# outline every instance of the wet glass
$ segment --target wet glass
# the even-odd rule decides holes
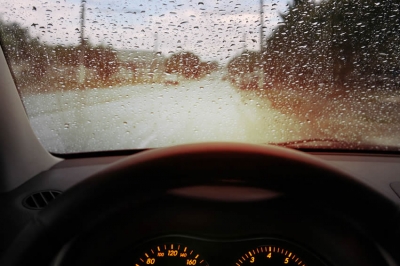
[[[398,1],[297,0],[293,1],[264,0],[242,1],[237,0],[189,1],[89,1],[70,0],[56,1],[0,1],[0,30],[2,46],[33,129],[44,146],[51,152],[62,153],[147,148],[208,141],[228,141],[264,144],[270,143],[320,148],[399,150],[400,144],[400,5]]]

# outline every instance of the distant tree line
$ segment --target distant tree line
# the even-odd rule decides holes
[[[318,84],[334,88],[371,88],[383,86],[399,89],[400,63],[400,0],[383,1],[365,0],[328,0],[317,3],[309,0],[295,0],[286,13],[281,15],[283,21],[268,38],[262,54],[260,52],[244,53],[228,62],[228,69],[231,76],[240,73],[251,73],[262,69],[265,87],[274,87],[278,84],[282,87],[291,87],[304,88],[317,87]]]
[[[155,71],[162,71],[179,75],[186,79],[198,79],[218,69],[218,62],[202,62],[198,56],[191,52],[179,52],[168,58],[156,57],[160,59],[147,62],[128,61],[118,57],[118,51],[109,46],[101,45],[94,46],[87,40],[78,45],[50,45],[30,36],[28,29],[15,22],[5,22],[0,19],[0,35],[5,53],[16,77],[17,87],[22,88],[36,88],[43,91],[44,87],[52,90],[60,88],[81,88],[82,83],[79,65],[85,66],[84,87],[125,84],[134,84],[144,82],[161,82],[162,73],[158,73],[159,78],[155,79]],[[114,75],[123,68],[125,77]],[[152,79],[144,76],[145,75],[153,75]]]
[[[76,85],[77,81],[77,66],[83,64],[86,68],[91,69],[95,72],[98,80],[102,82],[108,81],[113,74],[117,72],[119,63],[115,50],[109,46],[101,45],[94,46],[87,41],[80,45],[50,45],[42,42],[37,38],[30,37],[29,30],[14,22],[9,23],[5,22],[0,19],[0,31],[1,43],[9,62],[14,69],[14,73],[19,75],[16,80],[17,84],[21,87],[32,84],[32,82],[37,85],[53,85],[52,80],[56,85],[61,77],[65,82]],[[60,67],[68,67],[75,70],[68,75],[68,81],[65,81],[66,76],[45,75],[50,71]]]

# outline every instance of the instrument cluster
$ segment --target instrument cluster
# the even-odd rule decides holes
[[[221,266],[251,266],[270,265],[274,266],[283,265],[316,266],[326,266],[322,259],[306,248],[292,242],[280,239],[272,238],[230,239],[208,239],[185,236],[162,236],[144,242],[123,252],[118,257],[119,259],[117,265],[152,266],[212,266],[216,265]]]

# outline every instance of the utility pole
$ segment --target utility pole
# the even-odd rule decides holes
[[[260,0],[260,59],[258,60],[262,60],[264,52],[265,52],[264,39],[264,13],[263,0]],[[260,67],[258,71],[259,72],[258,87],[260,89],[264,88],[265,78],[264,71],[263,67],[262,68],[260,63]],[[264,64],[266,62],[262,62],[263,66]]]
[[[154,39],[153,56],[151,66],[151,78],[153,82],[155,81],[156,77],[156,72],[160,72],[159,71],[158,67],[159,68],[158,51],[158,40],[159,36],[157,30],[154,34]]]
[[[85,23],[85,8],[86,0],[81,0],[80,29],[80,56],[78,80],[80,85],[80,89],[83,89],[86,76],[86,72],[84,64],[85,56],[85,48],[86,44],[84,35]]]
[[[158,52],[159,40],[158,32],[155,32],[154,37],[154,53],[156,54]]]
[[[264,15],[263,0],[260,0],[260,49],[261,55],[264,51]]]
[[[247,49],[246,40],[247,42],[247,34],[248,33],[244,32],[242,38],[243,45],[242,50],[242,52],[245,52]]]
[[[83,46],[84,46],[84,39],[85,17],[85,8],[86,0],[81,0],[80,24],[80,45]]]

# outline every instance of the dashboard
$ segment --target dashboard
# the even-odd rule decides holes
[[[297,184],[283,182],[292,192],[269,189],[246,182],[254,173],[242,172],[233,175],[241,176],[241,183],[236,179],[224,178],[223,182],[198,185],[188,184],[165,190],[159,189],[164,181],[173,180],[167,172],[157,169],[157,180],[150,181],[135,179],[145,187],[150,191],[126,190],[109,186],[98,192],[101,197],[96,201],[81,202],[88,212],[95,210],[95,215],[88,220],[88,213],[80,211],[64,223],[50,222],[55,214],[43,215],[40,227],[47,223],[46,236],[41,243],[52,259],[51,265],[121,265],[148,266],[183,265],[189,266],[296,265],[326,266],[345,265],[397,265],[392,251],[381,245],[382,236],[392,235],[395,241],[397,232],[385,232],[386,228],[397,228],[388,220],[375,211],[368,199],[361,200],[354,194],[354,202],[344,201],[342,205],[329,204],[326,200],[310,195],[312,184]],[[64,212],[65,204],[70,204],[71,194],[67,202],[68,194],[77,184],[88,181],[100,173],[129,158],[125,156],[68,159],[45,171],[0,199],[14,208],[9,208],[1,223],[7,226],[7,230],[2,230],[2,247],[10,246],[11,241],[41,214],[57,205],[62,216],[67,216],[70,212]],[[350,174],[358,182],[373,188],[398,206],[400,199],[390,187],[396,180],[400,164],[400,159],[395,156],[380,157],[380,163],[376,163],[377,157],[370,155],[357,155],[320,153],[311,155]],[[51,204],[42,211],[28,210],[21,203],[30,193],[52,188],[63,193],[55,206]],[[338,202],[349,192],[344,190],[332,193],[332,189],[327,182],[318,187],[317,195],[329,194],[332,202]],[[184,177],[190,179],[214,179],[194,171]],[[63,228],[70,230],[73,238],[65,238]],[[306,172],[297,172],[297,177],[304,180]],[[208,169],[207,173],[214,176],[221,176],[221,172],[212,172]],[[31,247],[34,258],[39,256],[36,248]],[[96,183],[89,187],[96,191]],[[383,176],[376,180],[377,172]],[[396,242],[390,243],[391,247],[396,247]],[[119,205],[113,208],[115,201]],[[84,220],[90,221],[85,223],[79,223]],[[95,178],[101,180],[101,175]],[[84,190],[91,195],[90,190]],[[60,248],[58,243],[64,243]],[[68,223],[73,224],[70,229]]]
[[[133,256],[130,252],[121,256],[120,263],[130,264],[145,265],[209,265],[208,259],[213,264],[221,265],[225,262],[233,261],[232,254],[239,253],[242,249],[247,251],[240,254],[234,263],[236,265],[281,265],[285,264],[290,265],[323,265],[320,261],[309,253],[299,247],[288,242],[272,238],[239,239],[230,241],[226,240],[204,239],[181,236],[158,237],[152,241],[153,243],[146,243],[147,248],[141,250],[141,252]],[[207,261],[202,254],[207,254]],[[191,243],[189,245],[180,243]],[[192,246],[198,247],[194,250]],[[203,252],[196,252],[200,250]]]
[[[212,265],[295,265],[325,265],[319,258],[299,246],[287,241],[282,240],[275,238],[262,238],[240,239],[228,240],[206,239],[186,236],[172,235],[152,239],[136,249],[141,251],[132,254],[129,250],[122,254],[115,264],[126,265],[199,265],[207,266]],[[236,260],[232,255],[237,254]]]
[[[375,244],[357,223],[336,210],[329,209],[322,205],[256,188],[214,187],[201,186],[186,188],[170,191],[167,195],[147,202],[138,208],[126,207],[112,214],[113,219],[97,222],[97,226],[89,228],[61,251],[58,260],[63,262],[58,265],[129,265],[142,266],[155,265],[159,266],[172,265],[180,266],[197,265],[208,266],[217,265],[221,266],[262,265],[313,265],[317,266],[342,265],[386,265],[386,261],[379,252]],[[236,195],[220,200],[221,195]]]

